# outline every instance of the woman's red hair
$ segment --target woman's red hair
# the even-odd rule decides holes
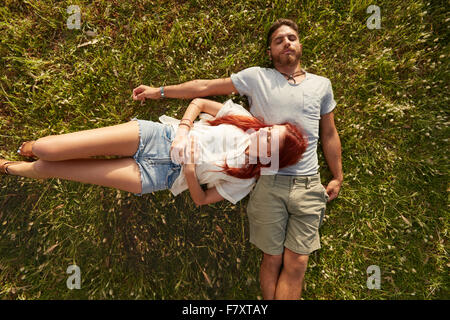
[[[287,132],[285,136],[284,143],[281,144],[278,154],[279,154],[279,169],[296,164],[301,158],[307,147],[307,141],[302,132],[299,128],[288,122],[278,124],[286,126]],[[259,129],[271,126],[254,117],[238,115],[229,115],[207,121],[210,125],[215,126],[222,124],[228,124],[233,125],[241,129],[245,132],[251,129],[258,131]],[[243,179],[246,179],[254,177],[259,178],[261,167],[270,167],[270,163],[266,164],[261,164],[258,157],[257,164],[246,164],[240,168],[236,168],[230,167],[225,163],[223,171],[228,175]]]

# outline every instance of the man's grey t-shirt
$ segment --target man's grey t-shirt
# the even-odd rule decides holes
[[[263,119],[265,123],[273,125],[286,122],[290,122],[302,128],[307,136],[308,146],[301,160],[295,165],[280,169],[277,173],[281,175],[299,175],[303,176],[316,174],[318,170],[317,144],[319,137],[319,121],[321,116],[332,111],[336,105],[330,80],[324,77],[305,72],[306,79],[297,84],[289,83],[283,75],[275,69],[270,68],[252,67],[231,75],[231,79],[239,94],[247,96],[250,106],[250,112],[255,116]]]

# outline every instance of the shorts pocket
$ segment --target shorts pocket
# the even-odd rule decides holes
[[[325,206],[321,211],[319,223],[319,227],[322,225],[325,214],[325,209],[326,211]]]
[[[170,189],[175,181],[179,176],[181,171],[181,166],[173,163],[172,163],[168,165],[168,171],[166,179],[166,186],[169,190]]]
[[[172,131],[169,125],[165,125],[162,135],[165,140],[171,145],[174,137],[172,135]]]
[[[264,194],[265,193],[261,193],[259,189],[264,188],[264,186],[268,184],[270,182],[264,176],[260,176],[255,185],[253,189],[250,194],[249,200],[251,201],[255,200],[253,198]]]
[[[287,221],[288,215],[283,197],[283,193],[286,197],[288,190],[284,190],[279,188],[274,190],[270,179],[267,181],[259,181],[258,184],[252,194],[247,205],[247,215],[250,222],[257,224],[267,225],[280,223],[280,221]]]
[[[327,192],[325,187],[321,184],[320,184],[322,188],[323,194],[323,199],[326,204],[329,198],[329,196]]]

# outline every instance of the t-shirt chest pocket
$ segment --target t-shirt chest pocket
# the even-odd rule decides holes
[[[305,92],[304,95],[304,105],[303,112],[304,116],[308,117],[309,119],[318,120],[320,119],[320,110],[321,106],[320,105],[321,101],[319,96],[313,93],[309,93]]]
[[[288,121],[302,116],[302,112],[304,104],[303,92],[288,93],[283,92],[278,95],[270,97],[272,98],[267,103],[267,107],[265,110],[265,115],[264,120],[269,123],[278,123]]]

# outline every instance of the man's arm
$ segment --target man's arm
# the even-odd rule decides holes
[[[186,82],[181,84],[175,85],[164,86],[164,93],[165,97],[169,98],[192,99],[198,97],[202,97],[220,95],[227,95],[237,91],[232,82],[230,77],[228,78],[210,80],[203,80],[199,79]],[[161,98],[160,88],[151,87],[143,85],[141,85],[133,90],[133,100],[157,99]]]
[[[323,151],[328,165],[333,176],[333,178],[327,186],[326,188],[327,192],[330,197],[328,201],[330,201],[337,197],[343,181],[343,177],[341,153],[341,144],[334,120],[334,113],[330,112],[321,116],[320,125],[320,135]]]

